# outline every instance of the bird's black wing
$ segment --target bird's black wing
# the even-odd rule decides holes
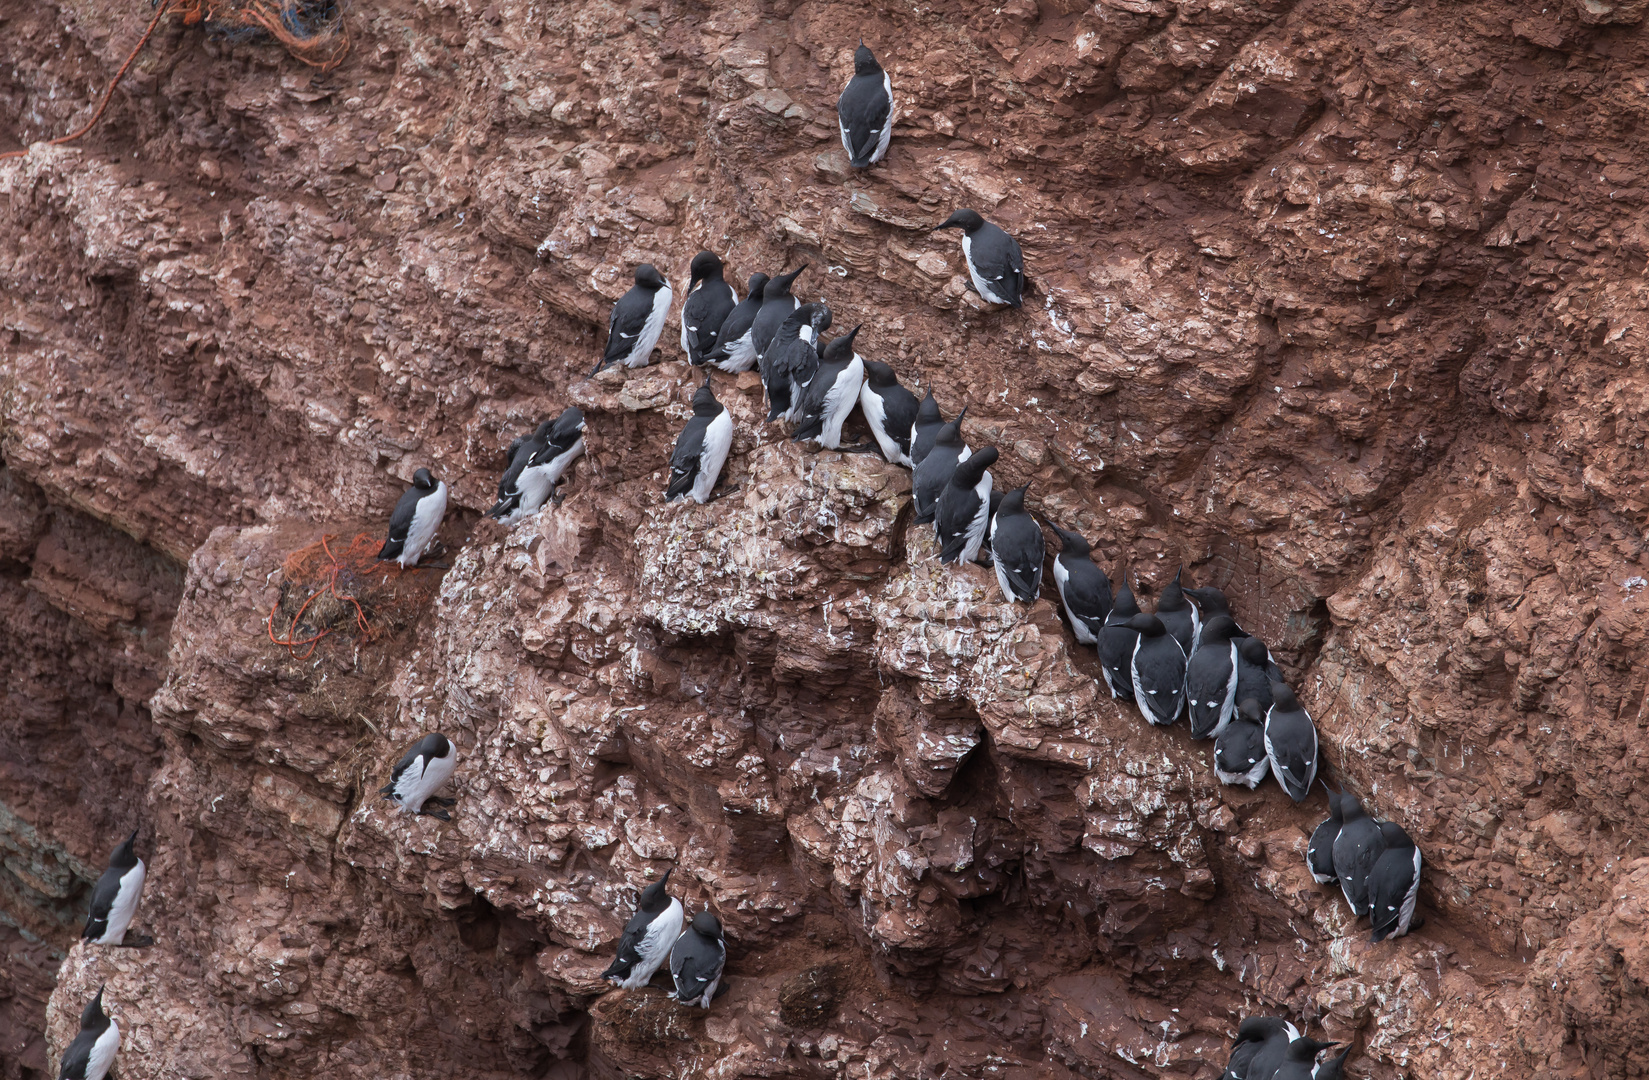
[[[995,286],[997,292],[1010,304],[1018,306],[1024,290],[1023,259],[1019,244],[1003,230],[988,223],[972,241],[970,258],[981,277]]]
[[[380,789],[380,794],[388,795],[393,794],[396,785],[402,776],[418,759],[424,752],[422,740],[403,756],[393,768],[389,784]]]
[[[90,1054],[97,1037],[95,1033],[88,1031],[81,1031],[74,1039],[65,1052],[61,1060],[59,1077],[65,1080],[83,1080],[89,1067]]]
[[[632,349],[651,310],[651,302],[647,303],[646,309],[638,314],[637,307],[640,302],[636,289],[632,289],[616,302],[610,317],[609,336],[603,358],[603,364],[610,363],[628,354]]]
[[[694,416],[683,430],[677,441],[671,460],[671,478],[666,493],[667,499],[683,497],[690,491],[697,476],[705,438],[712,417]]]
[[[403,493],[396,505],[390,519],[387,539],[377,556],[379,560],[396,558],[401,554],[415,516],[418,504],[425,493],[414,487]]]
[[[105,870],[96,883],[91,898],[88,920],[82,934],[82,938],[99,938],[108,930],[108,915],[117,896],[124,871],[112,867]]]
[[[646,912],[638,910],[632,916],[626,925],[619,942],[617,952],[612,962],[603,974],[603,977],[625,977],[638,964],[643,961],[638,946],[645,938],[650,921]]]
[[[896,384],[879,392],[882,402],[885,426],[888,434],[906,455],[910,454],[914,424],[920,404],[913,394],[902,386]]]
[[[884,89],[885,75],[871,76],[856,75],[844,90],[838,101],[839,120],[848,132],[851,149],[850,156],[855,162],[868,158],[876,149],[883,129],[890,119],[891,101]]]
[[[1075,559],[1064,564],[1067,574],[1064,598],[1072,610],[1097,633],[1110,611],[1112,597],[1110,583],[1106,574],[1089,559]]]
[[[1041,531],[1030,517],[1011,517],[998,523],[991,545],[992,555],[1019,597],[1028,597],[1034,601],[1040,585],[1040,577],[1045,557],[1045,548]]]

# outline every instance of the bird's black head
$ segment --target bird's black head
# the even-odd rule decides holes
[[[1220,589],[1212,587],[1201,588],[1182,588],[1183,594],[1193,599],[1201,611],[1207,614],[1229,614],[1230,610],[1227,599]]]
[[[1307,1037],[1303,1037],[1293,1040],[1290,1044],[1287,1054],[1288,1059],[1295,1062],[1314,1062],[1318,1054],[1323,1050],[1333,1048],[1337,1043],[1321,1041]]]
[[[931,388],[919,404],[917,417],[915,423],[924,426],[939,422],[941,418],[940,410]]]
[[[1269,682],[1274,705],[1278,709],[1284,712],[1297,711],[1300,707],[1294,691],[1284,683],[1274,679]]]
[[[137,860],[135,855],[134,846],[139,830],[134,830],[132,834],[115,849],[110,858],[111,865],[116,864],[128,866],[134,866]]]
[[[833,339],[821,353],[821,360],[828,362],[847,362],[851,360],[854,354],[854,339],[862,327],[856,325],[852,330]]]
[[[1088,556],[1091,551],[1091,546],[1080,533],[1066,530],[1049,521],[1049,526],[1060,540],[1062,547],[1062,553],[1077,556]]]
[[[1156,610],[1172,612],[1188,609],[1188,603],[1184,596],[1181,586],[1181,578],[1183,571],[1182,566],[1172,581],[1164,587],[1158,599]]]
[[[944,223],[936,227],[935,231],[948,228],[960,228],[966,233],[972,234],[984,225],[985,221],[978,213],[970,209],[958,209]]]
[[[747,284],[747,293],[750,298],[757,300],[761,300],[766,285],[770,280],[769,276],[763,273],[758,272],[750,275]]]
[[[764,291],[764,298],[775,298],[789,295],[791,286],[796,277],[806,269],[808,264],[804,263],[795,270],[770,279]]]
[[[883,69],[876,59],[871,49],[861,41],[855,52],[854,57],[855,75],[860,76],[872,76],[883,73]]]
[[[713,913],[706,909],[695,914],[691,924],[694,931],[702,936],[717,940],[723,940],[723,932],[722,925],[717,917]]]
[[[695,416],[714,416],[722,412],[722,407],[715,396],[708,373],[705,382],[695,390],[692,399],[692,409]]]
[[[1244,639],[1239,646],[1239,654],[1241,658],[1252,665],[1263,668],[1270,661],[1269,652],[1264,642],[1257,637],[1250,636]]]
[[[816,343],[819,334],[831,327],[833,320],[833,314],[826,304],[818,303],[803,305],[803,309],[813,309],[808,319],[814,331]]]
[[[419,468],[415,473],[413,477],[413,485],[418,488],[423,489],[433,489],[437,484],[428,468]]]
[[[1217,642],[1227,641],[1238,631],[1234,620],[1229,615],[1216,615],[1203,624],[1200,640],[1201,644],[1209,644]]]
[[[1393,821],[1382,821],[1379,827],[1383,841],[1388,849],[1407,849],[1415,846],[1413,840],[1400,825]]]
[[[634,275],[635,285],[654,291],[666,287],[667,283],[656,267],[649,263],[643,263],[637,267]]]
[[[693,259],[690,265],[691,284],[703,280],[720,277],[724,265],[721,259],[711,251],[701,251]]]
[[[662,911],[670,905],[670,899],[666,891],[666,885],[673,870],[672,866],[666,870],[659,880],[650,884],[641,890],[638,900],[638,909],[652,913]]]
[[[950,482],[957,487],[972,488],[980,482],[985,472],[998,460],[999,452],[995,446],[987,446],[974,453],[965,461],[957,465]]]
[[[1160,636],[1166,633],[1166,627],[1156,615],[1143,613],[1132,616],[1126,624],[1132,629],[1138,632],[1144,637],[1151,638]]]
[[[1140,613],[1135,595],[1129,585],[1125,573],[1123,583],[1113,600],[1112,613],[1119,621],[1123,621]]]
[[[1286,1021],[1275,1017],[1250,1017],[1244,1019],[1239,1026],[1236,1042],[1264,1042],[1272,1035],[1284,1029]]]
[[[107,1024],[107,1017],[102,1008],[102,1003],[105,986],[100,984],[98,992],[84,1007],[81,1016],[81,1030],[94,1030]]]
[[[898,380],[896,374],[890,365],[879,361],[872,360],[864,362],[866,379],[873,387],[884,388],[896,385]]]
[[[1255,723],[1264,724],[1264,712],[1261,708],[1257,699],[1251,698],[1246,698],[1238,704],[1237,711],[1239,715]]]
[[[1342,792],[1339,800],[1342,819],[1346,822],[1351,822],[1366,816],[1366,811],[1359,799],[1349,792]]]
[[[961,425],[966,412],[966,406],[953,420],[944,424],[935,435],[935,444],[946,446],[959,446],[963,444],[961,433]]]
[[[1028,484],[1011,490],[1004,495],[994,513],[1008,516],[1016,516],[1024,513],[1024,500],[1028,488]]]

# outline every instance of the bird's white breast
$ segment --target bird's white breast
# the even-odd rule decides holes
[[[418,501],[401,556],[397,560],[402,567],[415,565],[433,541],[444,516],[448,503],[448,489],[445,482],[439,482],[433,492]]]
[[[119,1043],[119,1032],[118,1023],[111,1016],[109,1026],[95,1041],[89,1053],[85,1080],[103,1080],[107,1075],[115,1059]]]
[[[733,426],[730,413],[724,409],[710,423],[705,430],[700,456],[698,476],[694,480],[692,496],[696,502],[703,504],[709,499],[729,452],[733,434]]]
[[[107,929],[99,943],[119,944],[135,916],[146,877],[146,866],[140,859],[136,865],[122,876],[107,919]]]

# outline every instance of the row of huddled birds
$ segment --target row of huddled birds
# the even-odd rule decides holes
[[[915,520],[935,525],[941,562],[978,561],[993,568],[1004,596],[1028,604],[1039,596],[1046,553],[1041,526],[1026,509],[1024,486],[1004,494],[991,486],[995,447],[969,448],[960,434],[966,408],[947,423],[931,391],[919,402],[886,363],[864,360],[854,349],[859,327],[824,343],[833,315],[824,302],[804,303],[790,291],[801,271],[749,277],[743,300],[724,279],[724,262],[710,251],[693,258],[681,318],[681,346],[691,365],[735,374],[757,369],[769,407],[767,420],[792,423],[794,440],[850,452],[880,452],[888,461],[911,469]],[[1059,600],[1078,642],[1095,647],[1112,697],[1134,702],[1150,724],[1169,725],[1188,714],[1193,738],[1214,739],[1214,767],[1221,781],[1253,788],[1272,774],[1296,803],[1307,797],[1318,771],[1316,729],[1261,641],[1238,627],[1220,590],[1183,588],[1178,575],[1161,593],[1153,613],[1142,613],[1126,580],[1115,595],[1082,535],[1048,522],[1063,548],[1052,564]],[[1331,815],[1312,835],[1306,860],[1317,882],[1338,882],[1354,914],[1371,914],[1375,941],[1406,933],[1413,919],[1422,860],[1412,840],[1394,822],[1375,823],[1352,795],[1329,792]],[[673,868],[643,889],[604,977],[627,991],[642,988],[667,964],[677,1001],[705,1008],[723,991],[726,942],[720,920],[708,908],[691,916],[666,887]],[[570,408],[510,444],[491,517],[511,526],[559,500],[558,489],[584,449],[584,414]],[[733,440],[733,418],[715,397],[708,370],[671,457],[665,500],[705,503],[733,489],[715,490]],[[1283,1019],[1253,1018],[1242,1022],[1225,1076],[1235,1080],[1338,1080],[1347,1053],[1318,1065],[1318,1054],[1334,1045],[1302,1037]],[[842,140],[853,167],[866,168],[887,154],[894,112],[891,82],[862,42],[855,54],[855,74],[838,101]],[[610,315],[608,344],[596,372],[612,364],[649,365],[672,306],[672,289],[653,265],[643,264]],[[936,228],[959,228],[970,285],[986,303],[1019,308],[1027,286],[1020,246],[1003,230],[964,208]],[[153,939],[127,936],[146,878],[133,834],[114,851],[94,890],[84,938],[98,945],[144,947]],[[449,820],[455,800],[435,795],[456,770],[457,749],[442,733],[429,733],[404,753],[380,793],[404,811]],[[393,512],[380,559],[415,568],[433,544],[447,507],[447,486],[421,467]],[[62,1057],[60,1080],[104,1080],[120,1043],[118,1023],[104,1011],[102,987],[81,1013],[81,1029]],[[875,443],[842,448],[843,426],[857,406]]]

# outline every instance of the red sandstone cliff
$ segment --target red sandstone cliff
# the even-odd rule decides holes
[[[1355,1045],[1350,1075],[1642,1077],[1649,1057],[1649,699],[1645,698],[1649,356],[1645,3],[1575,0],[1547,5],[1128,0],[870,8],[815,4],[425,2],[350,6],[351,56],[319,75],[279,51],[164,22],[99,128],[79,143],[0,162],[0,846],[0,944],[0,1077],[34,1077],[53,1064],[91,987],[109,983],[126,1077],[1215,1077],[1238,1014],[1284,1009]],[[727,472],[742,492],[707,508],[661,506],[662,470],[692,384],[666,333],[663,366],[588,380],[608,305],[643,259],[678,283],[701,246],[725,253],[733,276],[809,261],[799,285],[908,380],[934,386],[1045,512],[1095,535],[1098,561],[1159,587],[1182,560],[1278,649],[1323,735],[1330,773],[1406,826],[1426,852],[1422,930],[1377,948],[1300,859],[1321,807],[1215,785],[1207,746],[1114,709],[1050,604],[1006,606],[985,571],[940,571],[900,513],[908,475],[867,458],[803,454],[761,429],[752,380],[722,394],[741,426]],[[319,536],[376,528],[420,464],[451,484],[453,568],[375,642],[334,635],[302,662],[267,640],[287,554]],[[148,7],[0,0],[0,152],[76,127],[140,31]],[[705,1016],[597,979],[647,869],[674,864],[684,898],[719,910],[731,936],[730,992]],[[565,505],[509,532],[483,519],[509,438],[570,402],[587,410],[592,438]],[[1020,237],[1036,290],[1024,312],[985,312],[963,287],[955,235],[927,232],[958,204],[976,207]],[[100,862],[134,822],[152,869],[140,923],[159,943],[145,952],[71,949]],[[886,164],[850,172],[831,112],[861,33],[889,68],[902,114]],[[370,796],[405,743],[438,724],[461,750],[454,823],[391,816]]]

